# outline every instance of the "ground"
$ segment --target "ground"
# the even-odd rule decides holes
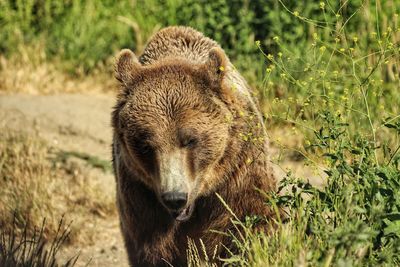
[[[33,95],[0,95],[0,126],[6,126],[14,129],[28,132],[33,131],[37,133],[44,139],[55,147],[65,151],[74,151],[86,153],[97,157],[107,162],[111,160],[111,140],[112,134],[110,124],[110,115],[115,96],[111,93],[92,93],[88,94],[81,94]],[[61,252],[62,258],[67,258],[80,253],[77,266],[92,266],[128,266],[121,235],[119,229],[118,216],[116,212],[111,216],[93,218],[94,214],[88,214],[86,220],[83,231],[91,232],[93,236],[93,242],[78,242],[67,247]],[[311,172],[303,168],[303,163],[293,160],[285,160],[275,169],[281,179],[285,173],[281,170],[290,167],[298,176],[313,177],[312,182],[318,184],[322,184],[322,178],[313,176]],[[114,196],[115,192],[114,178],[112,172],[105,172],[87,165],[88,170],[97,176],[102,185],[103,194]],[[284,136],[289,134],[283,131],[271,131],[271,135]],[[273,153],[277,154],[279,149],[273,146]]]

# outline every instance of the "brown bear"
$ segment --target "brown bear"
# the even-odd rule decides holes
[[[265,196],[259,191],[270,192],[275,189],[275,181],[268,155],[268,142],[262,118],[246,82],[234,67],[218,44],[190,27],[168,27],[155,34],[148,43],[142,55],[137,59],[131,51],[126,49],[120,52],[115,65],[115,75],[121,86],[112,116],[113,134],[113,159],[117,188],[117,198],[122,232],[131,266],[183,266],[187,264],[188,239],[197,242],[201,239],[210,254],[218,247],[218,256],[225,256],[223,246],[232,247],[227,236],[216,232],[232,229],[231,214],[218,197],[222,198],[241,221],[248,215],[273,216],[272,212],[265,202]],[[266,223],[259,228],[268,230],[271,226]]]

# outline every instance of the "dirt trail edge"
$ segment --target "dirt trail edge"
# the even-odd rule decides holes
[[[111,139],[112,133],[110,125],[110,116],[115,97],[111,94],[106,95],[61,94],[63,95],[36,96],[30,95],[0,95],[0,124],[5,127],[20,131],[34,132],[53,146],[64,151],[72,151],[89,154],[106,162],[111,160]],[[62,258],[68,258],[80,253],[77,266],[128,266],[127,260],[119,227],[119,221],[117,213],[111,217],[93,220],[89,214],[83,230],[93,232],[94,244],[84,247],[79,244],[67,247],[60,253]],[[103,172],[93,168],[92,172],[96,173],[99,180],[103,185],[104,194],[115,195],[115,184],[112,172]]]

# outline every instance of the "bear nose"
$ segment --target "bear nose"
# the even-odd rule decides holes
[[[186,205],[187,201],[187,193],[179,192],[167,192],[163,194],[162,194],[161,198],[166,207],[170,209],[171,210],[179,210],[183,208]]]

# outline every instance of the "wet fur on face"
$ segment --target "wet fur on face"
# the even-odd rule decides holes
[[[184,62],[165,61],[156,66],[148,67],[140,66],[138,62],[135,70],[129,69],[130,73],[125,81],[123,96],[115,112],[113,121],[121,142],[123,158],[130,171],[159,196],[163,193],[169,191],[180,191],[188,193],[188,204],[194,202],[199,196],[207,194],[209,189],[215,187],[215,179],[212,179],[214,165],[222,158],[229,136],[230,122],[226,119],[233,116],[220,99],[218,94],[222,85],[220,80],[210,76],[204,71],[205,65],[190,65]],[[215,75],[219,75],[220,70],[216,69]]]

